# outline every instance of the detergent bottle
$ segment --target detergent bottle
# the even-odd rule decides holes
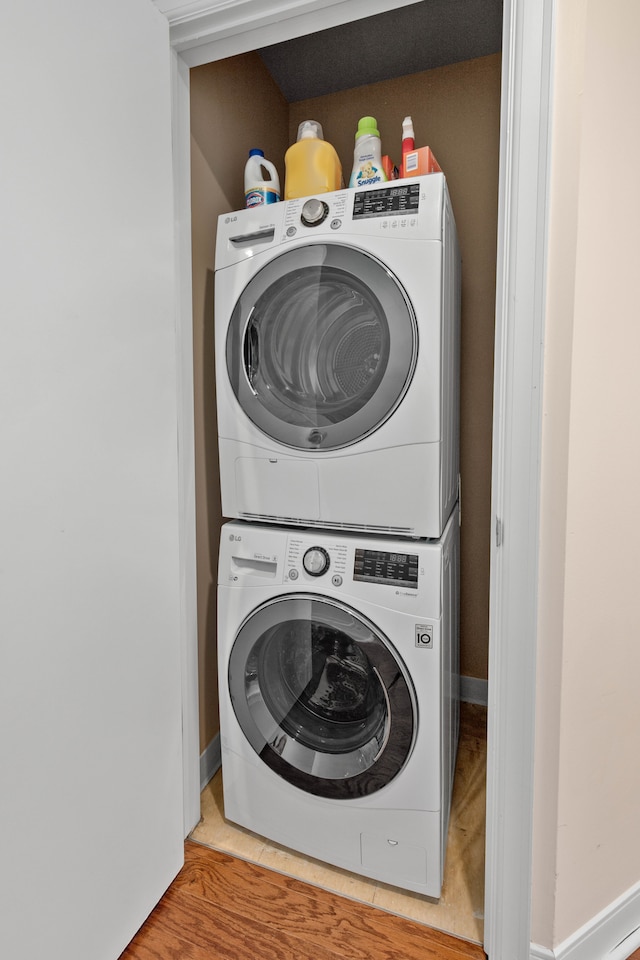
[[[323,132],[321,124],[312,120],[306,120],[299,125],[296,143],[291,145],[285,155],[285,200],[325,193],[341,189],[342,183],[342,167],[334,147],[323,139]]]
[[[375,117],[364,117],[359,120],[354,151],[354,163],[349,185],[356,188],[382,182],[386,182],[388,178],[382,164],[380,135]]]
[[[249,152],[249,157],[245,166],[244,176],[245,206],[249,208],[265,204],[274,203],[280,201],[280,187],[279,176],[275,167],[272,163],[264,158],[263,150],[253,148]]]

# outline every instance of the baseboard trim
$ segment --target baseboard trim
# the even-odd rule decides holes
[[[200,790],[202,791],[221,767],[221,748],[220,737],[219,733],[214,736],[200,756]]]
[[[462,675],[460,678],[460,697],[461,701],[473,704],[487,706],[488,702],[488,681],[483,679]]]
[[[530,951],[530,960],[555,960],[555,955],[553,951],[532,943]]]
[[[552,951],[535,945],[531,947],[530,960],[626,960],[640,945],[640,881],[564,941]]]

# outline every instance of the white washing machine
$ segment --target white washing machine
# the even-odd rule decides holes
[[[280,203],[219,217],[215,282],[216,372],[222,507],[224,517],[425,538],[439,538],[459,493],[459,355],[460,269],[455,224],[443,174],[433,175]]]
[[[458,585],[459,571],[459,524],[455,507],[440,542],[372,538],[361,535],[231,522],[222,527],[218,600],[218,657],[222,762],[225,815],[231,821],[294,850],[353,872],[433,897],[440,897],[459,725]]]

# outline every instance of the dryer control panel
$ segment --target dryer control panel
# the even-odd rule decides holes
[[[346,188],[338,191],[258,206],[221,215],[218,220],[215,267],[217,271],[286,245],[319,241],[327,242],[330,237],[337,243],[366,243],[375,237],[443,242],[443,211],[448,191],[443,173],[432,173],[412,178],[358,188]]]
[[[407,231],[411,234],[419,229],[421,208],[428,205],[427,194],[420,180],[410,181],[393,181],[378,187],[358,190],[351,189],[323,195],[319,197],[303,198],[287,201],[284,210],[282,241],[297,239],[302,235],[331,232],[336,233],[364,229],[370,231],[380,227],[383,231],[399,229],[401,234]]]
[[[401,181],[372,190],[357,192],[354,197],[353,210],[353,220],[359,220],[365,218],[417,213],[420,205],[420,184],[416,182]]]

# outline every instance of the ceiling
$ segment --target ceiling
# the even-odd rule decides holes
[[[381,14],[262,48],[259,53],[286,100],[290,103],[496,53],[501,49],[502,21],[502,0],[423,0]]]

